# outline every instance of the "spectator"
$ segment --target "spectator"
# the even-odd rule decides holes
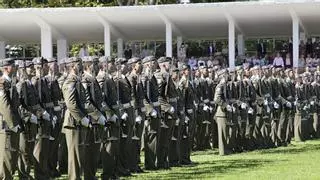
[[[278,52],[276,57],[275,57],[273,61],[273,65],[275,68],[279,68],[279,67],[283,68],[284,66],[284,62],[282,57],[281,57],[279,52]]]
[[[291,62],[291,58],[290,53],[287,53],[286,55],[285,64],[286,68],[291,68],[292,66]]]
[[[262,58],[261,58],[260,62],[260,66],[265,66],[269,64],[268,56],[266,55]]]
[[[303,54],[302,53],[298,61],[298,67],[300,68],[304,68],[306,64],[305,59]]]
[[[83,44],[80,50],[78,55],[80,58],[84,57],[89,56],[89,54],[86,44]]]
[[[313,64],[312,62],[313,66],[313,67],[317,67],[319,65],[320,61],[319,57],[316,55],[315,55],[313,59]]]
[[[312,67],[313,63],[313,59],[310,54],[308,54],[306,60],[305,59],[306,63],[306,64],[308,67]]]
[[[197,61],[193,56],[189,59],[188,64],[189,65],[191,69],[195,69],[193,68],[197,66]]]
[[[255,56],[252,61],[253,66],[260,66],[260,58],[257,56]]]

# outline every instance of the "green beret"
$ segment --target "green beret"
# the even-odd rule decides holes
[[[47,58],[48,63],[58,62],[57,61],[57,59],[53,58]]]
[[[0,62],[0,67],[10,66],[14,64],[14,59],[12,58],[8,58],[4,59],[1,59]]]
[[[41,65],[49,62],[48,61],[48,60],[42,57],[36,57],[35,59],[34,57],[32,61],[34,65]]]
[[[4,58],[6,59],[1,59],[0,62],[0,67],[10,66],[14,64],[14,59],[12,58]]]
[[[109,56],[103,56],[99,58],[99,62],[104,63],[110,62],[114,62],[114,58],[113,58]]]
[[[124,64],[128,61],[124,58],[117,58],[115,61],[115,63],[119,65],[120,64]]]
[[[172,58],[170,57],[161,57],[156,61],[159,63],[163,63],[172,61]]]
[[[65,60],[65,64],[76,63],[77,62],[81,62],[81,58],[77,57],[71,57]]]
[[[153,56],[148,56],[146,57],[142,60],[142,62],[143,64],[154,61],[157,59]]]
[[[129,59],[127,63],[128,65],[138,63],[136,62],[141,62],[141,59],[137,57],[131,57],[133,58]]]

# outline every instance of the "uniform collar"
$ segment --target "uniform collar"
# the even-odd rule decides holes
[[[11,78],[6,74],[3,74],[4,79],[10,82],[11,82]]]

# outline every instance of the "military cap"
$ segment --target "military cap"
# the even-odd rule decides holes
[[[146,57],[142,60],[142,62],[143,64],[154,61],[157,59],[153,56],[148,56]]]
[[[128,61],[124,58],[117,58],[115,61],[115,63],[119,65],[120,64],[124,64]]]
[[[57,61],[57,59],[53,58],[47,58],[48,63],[58,62]]]
[[[0,62],[0,67],[10,66],[14,64],[14,62],[15,62],[13,58],[7,58],[5,59],[1,59]]]
[[[172,58],[170,57],[161,57],[156,61],[159,63],[163,63],[172,61]]]
[[[230,73],[234,73],[235,72],[235,68],[229,68],[226,70]]]
[[[19,60],[18,67],[19,68],[30,67],[30,66],[34,65],[32,61],[26,60]]]
[[[292,70],[293,69],[289,68],[285,70],[285,73],[288,73],[292,71]]]
[[[255,66],[250,69],[251,70],[253,71],[254,70],[259,70],[260,68],[260,66]]]
[[[311,75],[311,73],[309,72],[305,72],[301,75],[304,77],[310,77]]]
[[[103,63],[110,62],[114,62],[114,58],[113,58],[110,56],[103,56],[99,58],[99,62]]]
[[[216,71],[216,70],[220,69],[220,66],[218,65],[215,66],[214,65],[212,69]]]
[[[222,69],[218,71],[217,72],[216,74],[218,77],[223,75],[227,73],[227,70],[226,69]]]
[[[67,64],[79,62],[81,61],[81,58],[77,57],[71,57],[65,60],[65,64]]]
[[[58,65],[62,65],[65,64],[66,60],[67,62],[67,58],[63,58],[58,61]]]
[[[180,68],[180,70],[183,70],[190,69],[190,66],[186,64],[182,64]]]
[[[32,61],[34,65],[39,65],[43,64],[48,63],[48,60],[42,57],[36,57],[35,59],[34,57]]]
[[[133,64],[139,62],[141,62],[141,59],[137,57],[131,57],[133,58],[129,59],[127,63],[128,65]]]
[[[175,67],[173,67],[172,70],[172,72],[179,72],[181,70],[179,68]]]
[[[82,62],[94,62],[99,61],[98,57],[94,56],[84,56],[86,57],[82,57]]]

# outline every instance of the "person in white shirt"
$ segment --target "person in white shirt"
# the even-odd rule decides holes
[[[308,67],[312,67],[313,63],[313,59],[310,54],[308,54],[306,60],[306,64]]]
[[[77,55],[81,58],[84,57],[89,56],[89,53],[86,45],[84,44],[83,44],[79,52],[79,55]]]
[[[257,56],[256,55],[252,61],[253,65],[254,66],[260,66],[260,58]]]
[[[306,62],[303,54],[302,53],[298,61],[298,67],[300,68],[304,68],[306,64]]]
[[[280,55],[280,53],[277,53],[277,55],[274,59],[273,61],[273,65],[275,68],[284,67],[284,63],[283,59]]]
[[[287,53],[286,55],[285,64],[287,68],[288,68],[292,67],[290,53]]]

